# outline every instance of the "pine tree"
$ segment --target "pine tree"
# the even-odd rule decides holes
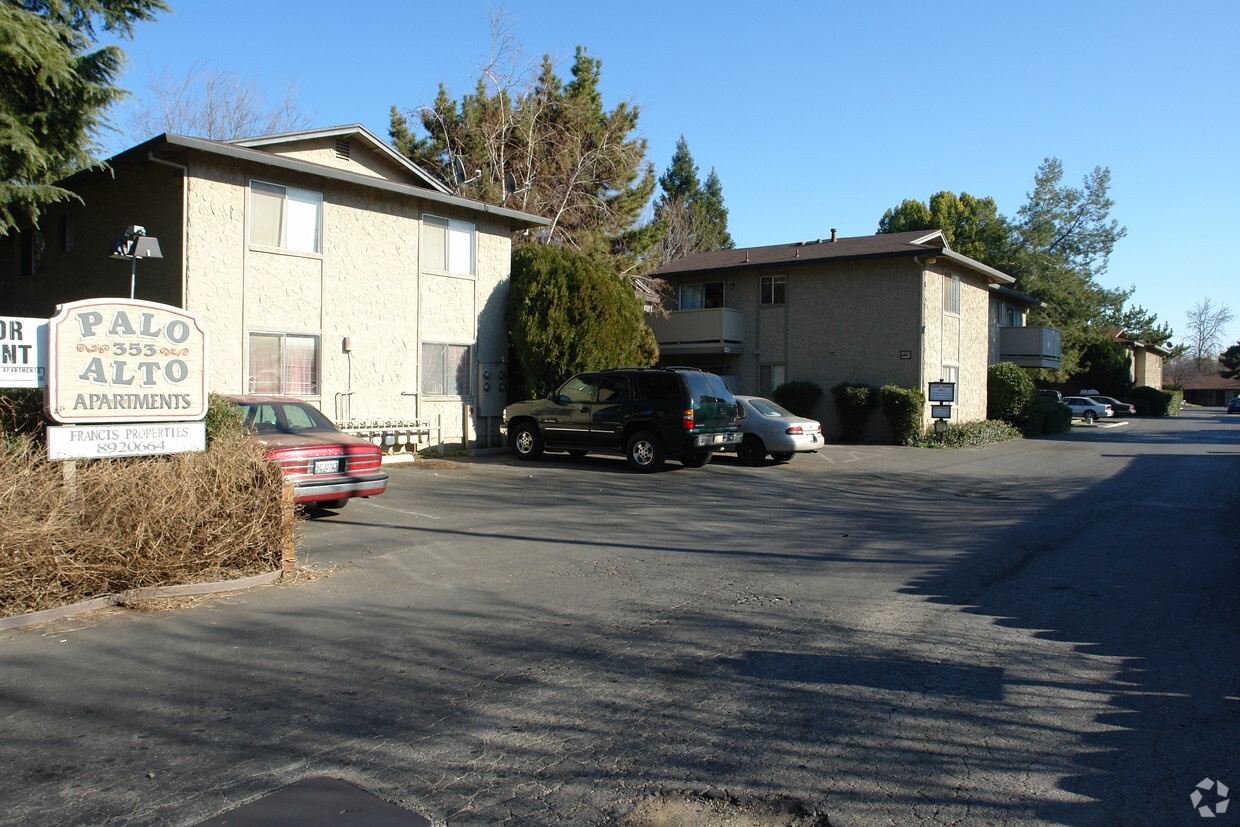
[[[727,228],[727,210],[723,203],[722,186],[716,171],[712,168],[704,186],[701,182],[697,166],[693,159],[684,135],[679,138],[668,168],[658,180],[661,193],[654,206],[654,221],[660,238],[656,265],[662,265],[697,252],[732,248],[734,244]]]
[[[105,110],[124,93],[114,85],[120,75],[124,56],[120,48],[109,46],[93,50],[96,22],[104,30],[130,37],[136,22],[152,19],[157,12],[168,10],[162,0],[30,0],[0,4],[0,148],[0,234],[6,234],[23,224],[37,223],[42,206],[75,197],[54,182],[96,163],[97,133],[103,124]]]
[[[414,137],[407,119],[393,108],[390,131],[393,144],[416,163],[437,171],[463,195],[541,215],[553,222],[534,236],[516,239],[565,244],[597,259],[607,261],[619,272],[628,271],[641,259],[649,233],[642,232],[639,218],[654,189],[655,175],[646,160],[646,141],[635,135],[640,110],[623,101],[610,110],[604,108],[599,85],[602,63],[578,46],[567,85],[561,81],[549,56],[544,57],[535,81],[526,88],[520,84],[521,71],[504,74],[485,68],[472,93],[455,102],[441,84],[435,103],[417,111],[426,139]]]

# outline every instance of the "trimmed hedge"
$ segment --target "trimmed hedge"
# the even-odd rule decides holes
[[[1179,391],[1172,391],[1162,390],[1146,386],[1140,386],[1130,391],[1128,395],[1130,400],[1135,407],[1138,415],[1151,416],[1179,416],[1183,403],[1183,393]]]
[[[1021,428],[1025,429],[1034,412],[1037,398],[1035,386],[1025,370],[1010,362],[999,362],[988,367],[987,375],[987,417],[991,420],[1001,420]]]
[[[917,445],[920,439],[922,428],[922,418],[925,407],[925,394],[920,390],[904,388],[894,385],[884,385],[879,392],[883,413],[898,445],[911,446]]]
[[[945,433],[937,434],[930,428],[926,433],[924,439],[926,443],[937,446],[957,448],[977,446],[1014,440],[1022,437],[1021,431],[1007,422],[996,420],[986,420],[948,425]]]
[[[31,438],[40,446],[44,445],[46,425],[53,424],[44,415],[44,393],[42,389],[0,389],[0,440],[12,439],[20,435]],[[208,445],[224,434],[243,434],[243,420],[241,410],[229,400],[219,394],[211,393],[208,397],[208,409],[204,421]]]
[[[780,385],[771,392],[771,399],[795,414],[807,418],[813,418],[814,407],[823,394],[822,388],[817,384],[811,381],[801,380],[795,380]]]
[[[842,437],[843,441],[859,442],[863,439],[865,426],[871,411],[878,404],[878,395],[873,387],[859,383],[840,383],[831,389],[842,428]]]
[[[1072,411],[1068,406],[1052,398],[1046,397],[1038,397],[1025,432],[1026,436],[1036,436],[1044,434],[1055,434],[1068,432],[1071,428]]]

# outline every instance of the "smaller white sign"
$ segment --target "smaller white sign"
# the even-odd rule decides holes
[[[952,407],[949,405],[933,405],[931,408],[931,417],[935,419],[947,419],[952,417]]]
[[[114,423],[91,425],[47,426],[48,460],[55,461],[94,458],[106,458],[140,456],[204,451],[206,446],[205,423],[198,422],[148,423]]]
[[[31,388],[46,387],[48,319],[21,317],[0,316],[0,388]]]

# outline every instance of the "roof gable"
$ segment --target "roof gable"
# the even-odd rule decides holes
[[[224,141],[230,145],[259,150],[282,156],[372,175],[396,182],[430,188],[445,194],[451,192],[447,187],[360,124],[298,131]]]

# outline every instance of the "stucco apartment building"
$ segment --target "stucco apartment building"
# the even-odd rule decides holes
[[[136,298],[174,305],[201,315],[208,329],[208,388],[220,393],[266,393],[305,397],[336,421],[441,422],[445,442],[495,438],[506,394],[504,379],[507,343],[505,309],[512,233],[548,223],[539,217],[451,195],[446,187],[361,126],[357,125],[222,142],[165,133],[109,159],[110,169],[80,173],[63,184],[83,199],[49,208],[36,228],[0,240],[0,314],[49,317],[57,304],[81,298],[129,296],[131,262],[107,257],[113,241],[129,225],[140,225],[159,241],[163,259],[140,259],[136,266]]]
[[[938,230],[839,238],[834,230],[829,238],[772,246],[701,253],[676,261],[655,273],[669,285],[668,314],[647,316],[659,342],[663,364],[689,364],[727,376],[737,393],[765,394],[786,381],[811,380],[827,391],[814,413],[831,435],[840,431],[829,389],[841,381],[925,389],[931,381],[956,382],[953,421],[981,420],[986,416],[987,367],[1004,358],[1026,367],[1059,367],[1061,343],[1059,330],[1025,326],[1026,310],[1037,302],[1011,289],[1013,277],[953,251]],[[872,417],[868,437],[885,438],[887,425],[881,416]],[[924,421],[932,422],[928,405]]]

